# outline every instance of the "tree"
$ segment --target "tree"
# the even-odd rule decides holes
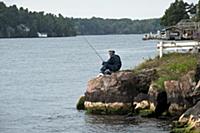
[[[164,15],[161,19],[161,25],[167,26],[171,26],[176,24],[182,19],[189,19],[189,16],[186,10],[186,8],[188,5],[189,4],[185,3],[181,0],[175,0],[175,2],[171,4],[169,8],[166,10]]]
[[[197,6],[197,21],[200,21],[200,0],[199,0]]]

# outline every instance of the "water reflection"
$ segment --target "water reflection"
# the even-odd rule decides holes
[[[169,128],[168,124],[166,122],[154,119],[146,119],[139,116],[130,117],[124,116],[114,116],[96,115],[92,115],[86,114],[88,115],[85,115],[85,127],[83,132],[91,133],[95,132],[96,133],[124,133],[131,132],[142,133],[146,132],[151,133],[167,133],[169,132]],[[168,131],[164,131],[167,130],[168,130]]]

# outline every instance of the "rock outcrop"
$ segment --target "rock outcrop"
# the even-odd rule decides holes
[[[85,108],[91,111],[92,112],[101,112],[99,110],[103,110],[103,112],[111,112],[108,110],[113,110],[118,109],[116,110],[122,109],[123,111],[121,112],[127,112],[123,110],[131,111],[130,110],[130,108],[133,108],[133,104],[134,98],[135,97],[140,93],[147,93],[152,80],[156,77],[156,71],[154,70],[145,70],[139,73],[135,73],[131,71],[122,71],[114,73],[111,75],[106,75],[99,77],[93,79],[89,81],[85,95]],[[93,110],[97,110],[99,111],[95,111]]]
[[[169,108],[169,111],[171,114],[180,115],[187,109],[193,105],[193,100],[192,96],[195,86],[195,82],[193,82],[193,80],[195,73],[194,71],[191,71],[189,72],[178,80],[177,81],[175,80],[165,81],[164,84],[165,90],[167,94],[168,98],[168,100],[171,104]]]
[[[195,102],[200,101],[200,79],[195,87],[193,92],[191,96],[193,99],[193,103],[197,103]]]
[[[186,112],[181,115],[178,121],[178,123],[174,129],[174,132],[197,132],[199,133],[200,131],[200,100],[196,105],[188,109]]]
[[[123,112],[122,114],[132,111],[134,109],[138,110],[145,109],[149,109],[155,112],[156,116],[161,114],[167,110],[172,115],[180,116],[185,110],[192,106],[199,100],[200,93],[200,82],[196,86],[196,83],[192,81],[195,76],[195,72],[193,71],[188,72],[187,74],[183,76],[178,80],[170,80],[164,82],[164,90],[156,88],[155,84],[151,82],[157,78],[157,74],[155,70],[151,69],[152,70],[144,70],[138,73],[130,71],[122,71],[114,73],[111,75],[106,75],[92,79],[88,83],[87,89],[85,93],[84,102],[81,102],[83,107],[93,113],[99,113],[110,114],[114,112]]]
[[[182,55],[172,54],[167,56],[160,59],[149,60],[133,71],[121,71],[114,73],[110,75],[106,75],[92,79],[88,83],[87,89],[85,93],[85,96],[81,97],[77,105],[77,109],[84,109],[91,113],[98,114],[116,114],[139,113],[140,116],[148,117],[167,118],[172,118],[171,120],[175,118],[176,120],[174,128],[172,132],[180,133],[185,132],[196,132],[200,133],[200,70],[199,55]]]
[[[85,108],[84,104],[85,102],[85,96],[81,96],[78,101],[76,106],[77,110],[84,110]]]
[[[149,109],[153,111],[158,115],[160,115],[164,112],[169,110],[171,114],[179,116],[194,103],[194,92],[195,84],[192,79],[195,75],[194,71],[189,72],[184,76],[179,79],[181,80],[170,80],[164,82],[164,90],[156,88],[152,82],[157,76],[156,70],[144,70],[138,73],[135,73],[131,71],[122,71],[114,73],[111,75],[106,75],[99,77],[93,79],[88,82],[87,91],[86,89],[84,100],[85,100],[84,105],[85,109],[93,113],[98,112],[110,112],[110,110],[115,110],[116,112],[120,112],[119,109],[123,112],[127,112],[131,110],[135,107],[135,109]],[[198,87],[196,87],[196,92],[198,92]]]
[[[86,98],[86,101],[94,102],[111,103],[118,102],[129,103],[132,101],[133,97],[137,95],[139,91],[138,90],[136,86],[137,78],[132,72],[117,72],[119,73],[114,73],[111,75],[107,75],[103,76],[93,79],[88,82],[88,86],[85,94]]]

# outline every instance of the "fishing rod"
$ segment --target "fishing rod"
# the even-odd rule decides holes
[[[101,60],[103,63],[104,60],[103,59],[97,51],[91,44],[86,37],[83,36],[83,37],[86,41],[89,46],[95,53]]]

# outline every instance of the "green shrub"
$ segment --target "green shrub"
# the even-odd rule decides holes
[[[168,53],[170,54],[166,54],[161,58],[156,57],[153,59],[146,60],[146,61],[142,63],[133,70],[134,71],[138,72],[144,69],[156,69],[158,74],[158,77],[154,82],[157,86],[158,89],[164,89],[164,81],[171,80],[179,80],[179,78],[187,73],[188,71],[195,70],[200,56],[199,54],[180,53]]]

